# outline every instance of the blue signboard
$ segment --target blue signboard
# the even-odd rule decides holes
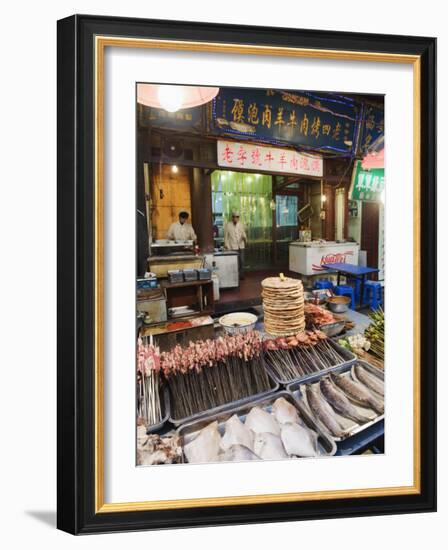
[[[350,154],[356,145],[359,107],[350,99],[336,94],[321,94],[306,92],[294,92],[275,90],[221,88],[219,94],[213,101],[210,131],[215,134],[242,139],[255,139],[262,142],[281,145],[289,144],[303,149],[326,150]]]
[[[175,112],[169,112],[160,108],[155,108],[139,105],[139,120],[141,126],[152,126],[150,127],[172,130],[177,130],[199,132],[203,131],[204,127],[203,120],[204,122],[203,109],[201,106],[187,109],[182,109]]]
[[[363,155],[368,151],[369,147],[381,136],[384,134],[384,110],[366,103],[364,106],[361,124],[361,136],[360,151]]]

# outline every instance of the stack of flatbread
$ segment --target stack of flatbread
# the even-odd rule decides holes
[[[303,286],[301,280],[284,277],[270,277],[262,280],[262,292],[264,315],[264,328],[267,333],[278,336],[283,336],[295,334],[305,329],[304,300]]]

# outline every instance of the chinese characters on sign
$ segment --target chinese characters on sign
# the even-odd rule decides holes
[[[366,153],[371,145],[382,135],[384,134],[384,110],[365,104],[363,119],[361,122],[361,132],[362,130],[360,149],[362,153]]]
[[[316,150],[333,150],[346,153],[351,152],[356,140],[358,107],[349,98],[328,94],[313,95],[307,92],[288,92],[277,90],[257,90],[221,88],[220,92],[213,102],[212,132],[219,134],[231,134],[250,137],[266,142],[282,142]]]
[[[362,169],[361,165],[361,161],[356,161],[353,172],[349,200],[364,200],[377,201],[381,200],[381,192],[383,191],[385,183],[384,176],[384,168],[378,168],[367,170]]]
[[[277,172],[306,175],[318,177],[322,177],[323,173],[323,159],[319,156],[312,156],[307,154],[299,153],[293,150],[285,149],[274,147],[268,147],[250,144],[218,140],[217,145],[218,165],[223,167],[262,171]]]

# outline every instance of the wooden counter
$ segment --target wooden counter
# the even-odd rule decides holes
[[[163,281],[161,285],[165,292],[167,301],[167,308],[179,307],[184,306],[188,306],[195,309],[197,315],[209,314],[214,312],[213,280],[199,280],[175,283],[171,283],[167,281]],[[181,318],[181,315],[174,318]]]

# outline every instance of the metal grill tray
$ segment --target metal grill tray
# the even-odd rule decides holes
[[[171,412],[169,420],[173,425],[178,426],[182,424],[189,423],[208,416],[220,413],[228,407],[234,407],[243,405],[255,399],[270,395],[277,391],[280,387],[278,383],[267,368],[265,361],[263,359],[263,366],[267,373],[271,387],[270,389],[260,393],[251,395],[244,398],[226,403],[210,409],[205,410],[200,412],[183,418],[177,419],[173,417]],[[170,399],[173,399],[171,395],[170,393]]]
[[[197,436],[198,432],[212,422],[218,421],[218,429],[222,437],[225,431],[225,423],[229,418],[235,414],[244,422],[247,414],[253,407],[258,406],[262,408],[268,412],[272,412],[272,404],[278,398],[283,397],[290,403],[295,406],[299,413],[299,417],[303,420],[307,427],[315,431],[318,435],[318,448],[321,456],[332,456],[336,453],[337,448],[335,443],[325,430],[321,430],[307,410],[303,408],[302,403],[296,401],[290,393],[286,391],[279,391],[271,395],[259,398],[254,398],[243,405],[235,406],[228,406],[218,413],[208,415],[199,420],[186,423],[177,428],[177,433],[182,436],[183,444],[187,444]],[[184,460],[186,461],[185,455]]]
[[[350,400],[357,410],[372,420],[361,425],[353,421],[342,416],[335,412],[336,418],[347,432],[345,436],[341,437],[335,437],[330,434],[328,434],[334,441],[339,442],[344,441],[353,436],[384,419],[384,414],[380,415],[372,410],[359,406]],[[306,381],[295,382],[288,385],[287,390],[308,412],[313,418],[316,423],[320,425],[321,429],[328,432],[322,422],[315,417],[308,405],[304,391],[304,386],[310,384],[318,383],[329,372],[321,372]],[[379,378],[384,381],[384,375],[383,371],[361,360],[356,360],[354,363],[342,365],[336,369],[334,369],[330,372],[350,376],[356,364],[360,365]],[[356,381],[357,379],[353,376]]]
[[[160,391],[161,403],[163,414],[162,420],[158,423],[153,425],[147,426],[147,430],[146,433],[149,434],[159,433],[168,421],[170,416],[170,400],[168,388],[163,385]]]
[[[350,366],[354,364],[357,359],[355,355],[347,349],[329,338],[328,341],[331,346],[344,358],[343,362],[327,368],[315,373],[309,374],[293,379],[283,379],[279,377],[268,363],[265,356],[265,366],[272,378],[281,386],[286,388],[293,383],[304,382],[314,379],[317,376],[321,376],[337,370],[344,366]]]

